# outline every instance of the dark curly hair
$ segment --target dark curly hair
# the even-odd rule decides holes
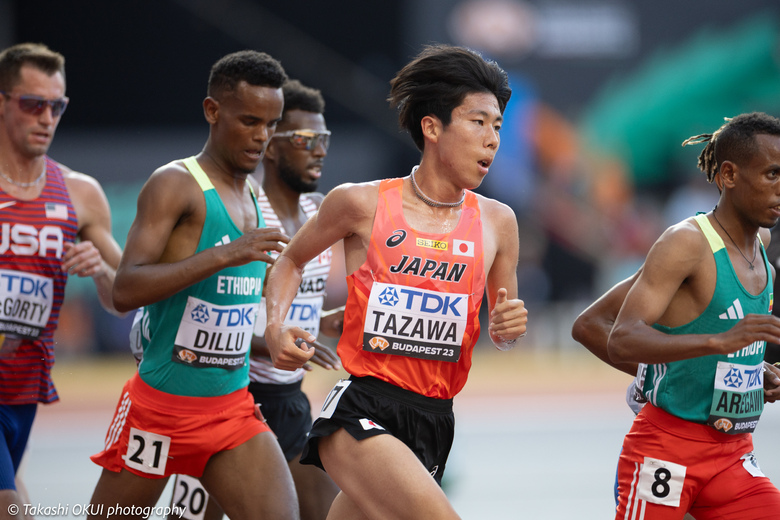
[[[212,66],[208,82],[207,95],[213,97],[225,92],[231,92],[235,90],[239,82],[244,81],[250,85],[277,88],[281,88],[287,79],[287,75],[279,62],[266,53],[250,50],[244,50],[227,55],[221,58]]]
[[[299,80],[291,79],[283,84],[284,108],[284,114],[289,110],[300,110],[319,114],[323,114],[325,110],[325,102],[320,90],[303,85]]]
[[[754,137],[762,134],[780,136],[780,119],[760,112],[755,112],[739,115],[733,118],[725,118],[726,123],[712,134],[702,134],[688,138],[682,144],[683,146],[702,143],[707,143],[699,157],[697,165],[700,170],[706,174],[708,182],[712,183],[723,162],[727,160],[737,164],[744,163],[756,152],[757,144]]]

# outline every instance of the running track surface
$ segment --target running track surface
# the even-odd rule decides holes
[[[600,520],[613,517],[614,503],[612,493],[617,455],[633,416],[624,401],[625,389],[631,378],[608,367],[583,350],[546,351],[517,349],[501,353],[486,346],[478,350],[467,387],[455,400],[456,438],[442,485],[463,520],[502,519],[559,519]],[[136,370],[134,360],[129,356],[105,360],[77,359],[58,361],[53,375],[61,396],[60,403],[40,407],[22,472],[33,505],[46,507],[71,506],[88,503],[101,470],[88,457],[100,450],[124,381]],[[772,449],[780,424],[780,403],[768,405],[754,438],[756,453],[764,473],[780,484],[780,454]],[[316,412],[333,383],[345,374],[317,369],[307,375],[303,385]],[[171,482],[158,503],[167,506],[171,498]]]

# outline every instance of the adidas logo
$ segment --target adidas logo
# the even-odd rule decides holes
[[[217,246],[229,244],[230,242],[230,240],[229,235],[224,235],[221,240],[216,243],[215,242],[215,247]]]
[[[719,319],[743,319],[744,315],[743,310],[740,303],[738,299],[735,299],[732,305],[723,313],[719,315]]]

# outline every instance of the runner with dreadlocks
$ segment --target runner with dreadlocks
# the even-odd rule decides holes
[[[698,520],[721,518],[753,520],[775,518],[780,507],[780,492],[761,472],[753,452],[752,435],[765,403],[780,398],[776,368],[762,362],[766,343],[780,341],[780,319],[771,315],[773,271],[758,236],[759,228],[773,227],[780,216],[780,120],[759,112],[733,117],[714,133],[694,136],[682,144],[706,143],[697,165],[720,190],[719,204],[710,212],[691,217],[668,229],[653,246],[641,270],[633,277],[617,285],[581,315],[573,327],[573,336],[600,358],[629,373],[638,365],[637,390],[647,404],[642,407],[624,441],[618,468],[618,505],[616,518],[632,518],[641,510],[644,519],[682,519],[688,511]]]

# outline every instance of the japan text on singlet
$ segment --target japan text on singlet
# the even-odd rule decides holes
[[[316,337],[319,333],[320,320],[325,297],[325,290],[332,259],[332,252],[329,248],[310,261],[304,266],[301,284],[285,319],[285,323],[301,327]],[[250,355],[250,362],[249,376],[251,381],[266,384],[290,384],[303,379],[304,369],[298,369],[293,371],[281,370],[274,367],[271,358],[264,356]],[[257,195],[258,204],[261,210],[266,226],[282,228],[282,223],[274,211],[264,191],[260,188]],[[317,212],[318,206],[311,197],[301,194],[299,203],[304,214],[308,219]],[[266,324],[265,299],[261,303],[255,333],[263,337]],[[270,252],[274,258],[279,255],[275,252]]]
[[[54,361],[53,340],[68,275],[61,269],[65,243],[74,243],[78,230],[78,222],[59,164],[45,156],[46,183],[39,197],[29,201],[17,199],[0,190],[0,339],[0,404],[27,404],[55,402],[58,398],[50,373]]]
[[[404,219],[402,200],[403,179],[389,179],[380,182],[377,207],[366,262],[347,278],[349,292],[345,313],[344,331],[338,344],[338,353],[346,370],[356,376],[371,376],[429,397],[448,399],[457,394],[465,384],[471,364],[472,351],[479,335],[479,311],[483,297],[485,282],[481,219],[477,196],[467,190],[459,222],[452,232],[444,234],[425,233],[412,229]]]
[[[242,266],[226,268],[166,299],[147,306],[148,319],[143,322],[141,335],[143,358],[139,366],[139,375],[145,383],[158,390],[177,395],[203,397],[226,395],[248,385],[248,355],[266,268],[266,263],[257,261]],[[239,238],[243,233],[234,223],[212,183],[193,157],[182,161],[203,190],[206,203],[206,217],[196,253],[212,247],[219,247]],[[258,226],[263,228],[264,224],[258,208]]]
[[[757,341],[731,354],[725,355],[713,355],[667,363],[647,365],[642,392],[651,403],[680,418],[708,425],[727,434],[737,434],[753,432],[763,410],[763,360],[766,346],[764,341]],[[734,270],[723,242],[705,215],[701,214],[694,217],[711,246],[716,263],[717,277],[715,292],[706,310],[694,320],[680,327],[669,328],[656,324],[654,328],[668,334],[715,334],[727,331],[748,314],[769,314],[772,310],[773,297],[771,273],[763,246],[760,247],[768,275],[766,288],[758,295],[751,294],[743,287]]]

